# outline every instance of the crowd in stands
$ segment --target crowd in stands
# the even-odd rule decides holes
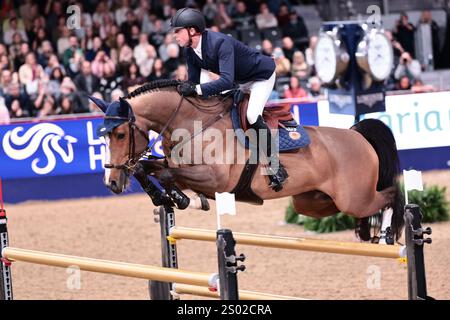
[[[274,58],[276,64],[277,82],[270,99],[287,98],[313,98],[323,95],[324,91],[319,78],[315,75],[313,53],[318,36],[310,33],[302,18],[288,1],[220,1],[122,0],[47,1],[27,0],[19,1],[3,0],[0,8],[0,119],[30,117],[44,117],[52,115],[90,112],[96,110],[86,96],[93,95],[109,101],[122,96],[145,82],[161,79],[172,79],[187,80],[187,71],[182,51],[175,42],[169,30],[170,19],[177,9],[186,6],[196,7],[203,12],[209,29],[229,34]],[[420,75],[422,68],[414,58],[414,26],[409,23],[406,15],[402,15],[396,29],[389,33],[395,49],[396,66],[388,83],[391,89],[409,89],[420,86]],[[73,27],[68,21],[71,14],[67,13],[67,7],[76,5],[81,14],[78,27]],[[426,12],[422,22],[433,24],[432,17]]]

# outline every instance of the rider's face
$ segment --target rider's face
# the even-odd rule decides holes
[[[174,30],[174,37],[179,46],[183,47],[187,46],[189,42],[189,38],[188,29],[184,28],[180,28],[182,29],[178,29]]]

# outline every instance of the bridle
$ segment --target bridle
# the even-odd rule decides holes
[[[141,152],[136,155],[136,150],[135,131],[139,132],[146,140],[148,145],[149,140],[148,133],[143,130],[136,125],[135,121],[135,117],[133,116],[129,118],[127,117],[108,116],[104,118],[106,119],[124,120],[128,122],[129,130],[130,141],[129,145],[128,158],[126,162],[118,165],[109,163],[104,165],[105,168],[110,169],[123,169],[129,172],[134,172],[135,167],[142,156],[148,151],[148,146]]]

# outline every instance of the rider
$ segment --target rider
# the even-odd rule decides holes
[[[188,68],[188,81],[181,84],[179,90],[182,95],[189,96],[197,94],[206,97],[218,94],[227,90],[233,89],[236,82],[250,89],[250,95],[247,114],[247,119],[252,128],[267,136],[267,147],[264,151],[268,161],[273,166],[268,166],[268,171],[270,182],[270,187],[279,192],[288,176],[286,171],[280,162],[276,153],[272,154],[272,135],[262,116],[263,109],[273,89],[276,77],[274,60],[249,47],[229,36],[222,33],[205,30],[205,20],[203,15],[200,11],[189,8],[183,8],[178,10],[171,20],[171,27],[177,42],[184,50]],[[218,79],[204,84],[208,70],[220,75]],[[278,164],[278,170],[274,170],[273,164]]]

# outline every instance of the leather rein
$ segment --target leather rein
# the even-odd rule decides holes
[[[195,107],[195,104],[190,100],[182,95],[181,98],[174,113],[171,116],[162,129],[157,137],[154,141],[151,146],[148,146],[149,138],[148,133],[136,125],[134,116],[130,118],[122,117],[105,117],[105,119],[116,119],[128,121],[130,141],[129,145],[128,158],[126,162],[122,164],[105,164],[104,167],[108,169],[119,169],[128,171],[128,173],[134,173],[135,168],[142,156],[144,156],[149,150],[151,151],[158,140],[165,132],[178,114],[184,99],[186,100]],[[208,119],[205,126],[202,126],[201,130],[193,133],[189,139],[184,141],[180,146],[185,144],[190,141],[196,136],[221,119],[231,110],[229,109],[224,111],[212,118]],[[136,154],[136,150],[135,131],[139,132],[147,141],[147,145],[143,151]],[[211,106],[216,106],[217,104],[222,103],[225,99],[229,97],[231,91],[228,93],[216,104]],[[177,145],[175,145],[170,148],[172,149]]]

